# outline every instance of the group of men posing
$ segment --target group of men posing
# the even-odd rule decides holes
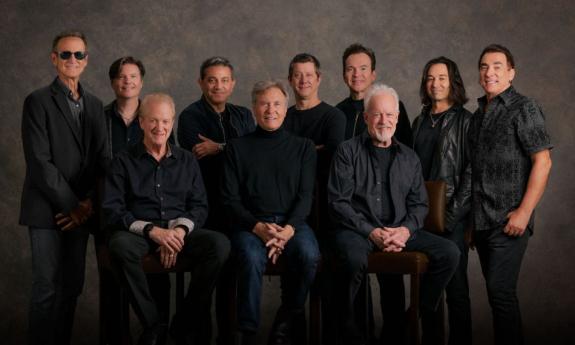
[[[343,76],[351,95],[333,108],[317,96],[321,80],[320,62],[310,54],[296,54],[289,66],[288,78],[296,101],[289,109],[289,92],[280,80],[256,82],[251,93],[251,110],[227,102],[235,87],[234,70],[227,58],[211,57],[200,67],[201,98],[183,110],[178,119],[177,147],[172,132],[176,117],[174,101],[167,94],[151,93],[140,99],[145,71],[143,64],[133,57],[120,58],[111,65],[109,77],[117,99],[105,107],[78,82],[88,60],[86,37],[80,32],[65,32],[54,38],[51,57],[58,74],[52,84],[34,92],[25,99],[22,123],[22,137],[27,168],[23,191],[20,224],[28,226],[32,247],[33,281],[30,314],[30,344],[69,344],[76,302],[83,286],[86,248],[90,229],[98,226],[96,217],[104,219],[109,249],[114,259],[120,281],[128,287],[133,308],[145,328],[137,344],[162,344],[168,332],[178,344],[209,344],[211,340],[211,296],[216,285],[225,289],[228,270],[238,276],[237,324],[231,333],[226,325],[225,293],[217,295],[218,344],[255,344],[259,325],[262,276],[268,262],[283,264],[281,303],[268,339],[268,344],[306,344],[304,305],[320,260],[320,247],[329,254],[334,266],[330,282],[331,321],[330,340],[344,345],[369,343],[355,314],[355,300],[365,275],[370,252],[423,251],[430,259],[429,271],[424,275],[420,302],[424,344],[437,344],[434,318],[442,292],[446,291],[449,316],[449,344],[471,344],[471,314],[466,270],[469,244],[464,237],[466,227],[471,227],[492,307],[495,344],[523,344],[516,288],[522,258],[533,229],[533,211],[543,193],[551,166],[550,143],[541,110],[533,100],[518,94],[512,85],[516,69],[510,50],[500,45],[488,45],[479,56],[479,82],[485,92],[474,115],[463,107],[468,99],[456,64],[444,56],[429,61],[423,70],[420,92],[423,109],[412,125],[394,88],[376,82],[374,51],[359,44],[350,45],[342,55]],[[380,342],[386,344],[402,343],[405,305],[402,276],[378,275],[384,319]],[[190,260],[191,281],[185,298],[170,325],[165,303],[169,303],[167,275],[145,275],[139,260],[148,253],[156,253],[166,269],[185,258]],[[423,229],[428,206],[424,180],[444,180],[447,185],[446,231],[441,237]],[[311,229],[307,222],[315,202],[321,229]],[[99,177],[104,177],[103,193],[98,192]],[[104,217],[93,216],[100,208]]]

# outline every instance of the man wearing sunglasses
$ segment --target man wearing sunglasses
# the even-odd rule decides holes
[[[79,79],[88,61],[86,37],[80,32],[68,31],[60,34],[53,41],[51,60],[57,71],[58,76],[51,84],[30,94],[24,102],[22,122],[22,139],[26,164],[26,173],[21,202],[20,225],[28,226],[31,241],[32,273],[33,280],[29,313],[29,344],[69,344],[77,299],[83,288],[85,265],[85,255],[90,229],[94,227],[95,189],[98,176],[102,174],[107,159],[106,138],[102,101],[83,89]]]

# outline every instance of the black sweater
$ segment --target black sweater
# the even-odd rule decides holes
[[[273,132],[269,132],[257,127],[256,131],[241,138],[235,138],[229,141],[225,154],[224,172],[222,184],[222,192],[223,204],[235,227],[239,226],[250,232],[261,217],[272,216],[284,216],[287,224],[293,225],[297,230],[297,225],[303,223],[310,212],[314,185],[316,162],[315,148],[311,140],[295,136],[281,128]]]

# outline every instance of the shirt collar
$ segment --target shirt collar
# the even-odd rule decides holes
[[[147,150],[144,144],[143,139],[136,145],[134,145],[133,150],[133,154],[136,158],[140,158],[145,155],[150,155]],[[165,144],[167,144],[167,152],[164,158],[172,158],[176,159],[179,158],[179,153],[178,151],[173,149],[169,141]]]
[[[513,86],[512,85],[492,99],[495,100],[500,100],[505,106],[509,106],[511,104],[514,97],[517,93]],[[478,99],[478,103],[481,108],[484,108],[487,103],[487,96],[485,95],[479,98]]]
[[[57,81],[57,83],[60,88],[65,94],[68,97],[72,99],[73,99],[72,94],[72,92],[64,82],[58,77],[56,77]],[[80,98],[82,98],[84,94],[84,91],[82,86],[81,83],[78,83],[78,91]]]

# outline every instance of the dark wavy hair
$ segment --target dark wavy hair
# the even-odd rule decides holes
[[[420,97],[423,105],[431,105],[432,101],[427,92],[426,84],[427,82],[427,76],[431,67],[436,64],[445,64],[447,67],[450,86],[449,94],[448,98],[451,103],[458,105],[464,105],[468,100],[463,82],[457,64],[450,59],[443,56],[441,56],[428,61],[423,70],[420,87]]]
[[[512,54],[508,48],[502,45],[498,44],[491,44],[486,47],[485,47],[480,56],[478,62],[478,68],[481,68],[481,61],[484,55],[488,53],[501,53],[505,55],[506,57],[507,63],[509,68],[515,68],[515,63],[514,58]]]
[[[301,53],[294,56],[289,65],[288,76],[288,80],[291,80],[292,75],[295,63],[305,63],[310,62],[314,64],[315,70],[316,73],[318,77],[321,75],[320,66],[321,68],[319,60],[316,57],[311,54],[307,53]]]
[[[375,54],[373,50],[362,45],[358,43],[354,43],[346,48],[342,56],[342,63],[343,71],[345,74],[346,64],[346,60],[350,55],[363,53],[367,55],[370,59],[371,65],[371,71],[374,71],[376,66],[376,59]]]
[[[132,64],[137,66],[139,70],[141,78],[143,79],[146,72],[144,65],[141,61],[131,56],[125,56],[127,57],[122,57],[114,61],[110,67],[108,72],[110,80],[111,81],[117,78],[120,72],[122,66],[128,64]]]

